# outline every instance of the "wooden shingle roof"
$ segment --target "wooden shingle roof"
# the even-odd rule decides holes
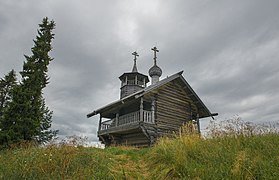
[[[182,75],[183,71],[179,72],[159,81],[156,83],[145,88],[130,95],[126,97],[111,103],[88,114],[87,115],[88,118],[100,113],[102,114],[103,113],[112,109],[122,106],[126,103],[133,101],[138,98],[153,92],[157,90],[164,85],[170,82],[175,81],[179,83],[183,88],[183,89],[186,93],[192,100],[197,107],[199,111],[200,118],[211,117],[212,117],[218,114],[216,113],[212,114],[202,101],[188,83]]]

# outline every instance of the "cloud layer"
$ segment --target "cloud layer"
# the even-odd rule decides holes
[[[133,62],[131,53],[136,50],[140,55],[138,63],[138,70],[145,74],[152,65],[152,53],[150,49],[155,45],[159,48],[158,63],[163,70],[163,78],[184,69],[186,79],[211,111],[220,113],[219,119],[229,118],[237,114],[247,121],[264,122],[278,122],[279,110],[279,50],[279,2],[275,0],[265,1],[255,0],[251,1],[211,1],[207,0],[141,1],[132,0],[120,1],[90,1],[48,0],[39,2],[34,0],[27,1],[1,0],[0,5],[0,74],[1,78],[12,69],[20,72],[24,59],[23,54],[29,55],[36,34],[36,30],[43,17],[47,16],[56,22],[55,38],[51,55],[54,59],[49,68],[50,83],[45,90],[45,96],[48,106],[54,111],[53,120],[53,127],[60,130],[60,136],[77,134],[87,136],[93,141],[97,141],[96,133],[98,121],[98,117],[87,119],[86,114],[119,98],[120,83],[118,77],[124,72],[131,71]],[[204,129],[207,120],[202,123]]]

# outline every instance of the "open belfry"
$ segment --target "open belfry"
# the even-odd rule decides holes
[[[200,128],[199,119],[219,115],[216,113],[211,113],[182,75],[183,71],[174,74],[164,79],[160,80],[162,74],[162,70],[157,64],[157,54],[159,51],[155,46],[151,49],[154,53],[154,64],[149,70],[149,75],[151,79],[151,85],[147,86],[149,79],[147,75],[138,72],[136,61],[139,56],[137,52],[133,52],[134,60],[132,71],[130,72],[123,73],[119,78],[121,82],[120,93],[120,99],[105,106],[95,110],[87,115],[88,118],[99,114],[99,121],[98,134],[99,140],[107,146],[116,145],[129,145],[141,147],[144,146],[149,146],[155,143],[158,138],[167,135],[172,135],[176,132],[187,122],[193,122],[196,124],[197,130],[200,134]]]

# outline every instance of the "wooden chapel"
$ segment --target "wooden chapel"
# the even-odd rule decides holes
[[[155,143],[159,137],[172,134],[178,131],[186,122],[193,121],[197,124],[197,128],[200,133],[199,118],[212,117],[218,115],[217,113],[211,113],[182,75],[183,71],[174,74],[162,80],[159,79],[162,74],[162,70],[157,64],[157,53],[160,51],[155,47],[151,49],[154,51],[154,64],[149,70],[149,75],[151,78],[151,85],[147,86],[149,80],[148,76],[138,72],[136,62],[138,54],[135,52],[131,54],[134,55],[134,64],[131,72],[123,73],[119,78],[121,82],[120,95],[120,99],[96,110],[95,110],[87,115],[88,118],[100,114],[98,133],[99,140],[107,146],[116,145],[149,146]]]

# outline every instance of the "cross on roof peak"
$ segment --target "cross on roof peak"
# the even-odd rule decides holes
[[[136,51],[131,54],[134,55],[134,59],[135,61],[138,56],[139,56],[137,52]]]
[[[136,51],[131,54],[134,55],[134,65],[132,71],[133,72],[137,72],[137,68],[136,63],[137,57],[139,57],[138,53]]]

